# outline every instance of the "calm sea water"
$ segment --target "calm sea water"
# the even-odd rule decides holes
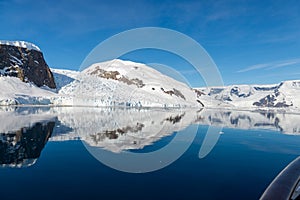
[[[285,166],[300,155],[300,133],[298,136],[297,115],[277,113],[260,113],[229,111],[198,111],[193,115],[189,115],[192,111],[156,110],[126,110],[79,108],[15,108],[1,110],[0,115],[1,122],[0,157],[0,193],[1,199],[245,199],[258,199],[270,183]],[[174,140],[176,135],[183,135],[174,145],[175,149],[187,145],[187,149],[180,158],[164,168],[146,173],[128,173],[111,168],[98,160],[90,153],[89,146],[113,154],[119,154],[128,152],[138,154],[155,151],[164,148]],[[208,138],[207,130],[210,125],[224,126],[222,130],[217,137],[216,143],[204,158],[199,158],[199,151]],[[185,131],[194,126],[195,133]],[[195,137],[188,145],[192,133]],[[289,119],[296,119],[295,124]]]

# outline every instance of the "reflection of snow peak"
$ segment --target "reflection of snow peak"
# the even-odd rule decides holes
[[[221,126],[230,128],[249,129],[267,129],[272,130],[279,131],[286,134],[291,134],[300,135],[300,123],[299,125],[300,117],[300,113],[284,113],[269,111],[270,112],[264,111],[249,111],[227,110],[203,109],[198,115],[197,123],[203,125]]]
[[[62,134],[54,135],[51,139],[52,141],[67,140],[71,140],[80,138],[92,146],[98,146],[114,152],[118,152],[129,149],[142,149],[144,146],[149,145],[163,137],[171,134],[175,131],[179,131],[184,129],[194,121],[196,117],[192,111],[169,110],[159,109],[140,110],[138,109],[122,109],[100,108],[96,109],[90,108],[83,109],[79,108],[61,108],[60,113],[66,113],[58,116],[61,123],[73,129],[74,131],[68,134]]]
[[[300,115],[294,114],[261,112],[220,110],[207,109],[199,110],[183,110],[170,109],[166,110],[162,109],[136,109],[88,108],[55,108],[55,112],[57,112],[59,121],[65,126],[71,128],[69,132],[64,134],[57,127],[56,134],[51,137],[51,141],[75,140],[80,139],[84,141],[89,145],[94,146],[101,147],[114,152],[119,152],[123,150],[134,149],[141,149],[146,146],[150,145],[164,137],[181,130],[192,124],[196,124],[218,126],[224,126],[229,128],[250,129],[269,129],[279,131],[288,134],[300,134],[300,127],[298,123],[300,119]]]
[[[0,130],[3,136],[8,133],[15,132],[25,127],[31,127],[38,123],[45,124],[50,121],[56,121],[56,125],[49,141],[81,140],[85,141],[88,145],[103,148],[113,152],[119,152],[124,150],[137,149],[141,149],[148,145],[150,145],[164,137],[180,131],[192,124],[222,126],[230,128],[249,129],[268,129],[283,132],[281,133],[300,135],[300,114],[268,112],[240,111],[205,109],[200,110],[186,109],[137,109],[101,108],[57,107],[51,108],[47,107],[39,108],[22,108],[14,109],[10,107],[2,107],[0,110],[0,116],[2,123],[0,123]]]

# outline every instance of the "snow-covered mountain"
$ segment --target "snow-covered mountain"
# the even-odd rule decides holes
[[[53,75],[44,59],[43,55],[39,48],[34,44],[22,41],[0,41],[0,83],[0,105],[37,104],[44,104],[78,106],[128,106],[133,107],[137,106],[164,107],[195,107],[203,104],[198,100],[195,91],[184,84],[164,75],[157,71],[145,65],[128,61],[115,60],[94,64],[82,72],[78,72],[67,70],[53,70]],[[52,92],[49,88],[53,89]]]
[[[46,105],[50,104],[50,96],[56,95],[48,88],[55,88],[55,83],[51,72],[39,48],[34,44],[22,41],[6,41],[0,40],[0,105],[32,104],[42,104]]]
[[[197,93],[186,85],[167,76],[160,73],[152,68],[140,63],[135,63],[130,61],[126,61],[115,59],[115,60],[94,64],[80,73],[75,78],[74,74],[69,71],[62,71],[54,70],[56,80],[62,80],[57,82],[57,84],[62,86],[59,92],[58,98],[52,100],[55,105],[72,105],[95,106],[123,106],[134,107],[138,106],[151,107],[192,107],[203,106],[197,97]],[[63,79],[59,79],[62,77],[69,77],[69,80]],[[70,80],[74,78],[74,82]]]
[[[77,106],[97,106],[156,107],[197,107],[239,109],[283,109],[291,111],[300,111],[300,80],[289,81],[285,81],[278,84],[268,85],[238,85],[192,89],[184,84],[164,75],[157,71],[143,64],[119,60],[106,61],[108,62],[98,63],[93,65],[81,72],[69,70],[55,69],[51,69],[57,86],[56,92],[46,89],[37,87],[31,83],[24,83],[13,77],[0,77],[1,86],[3,88],[0,92],[0,105],[23,104],[43,104]]]
[[[243,109],[274,108],[287,108],[290,110],[295,109],[300,110],[300,80],[293,80],[289,81],[284,81],[278,84],[270,85],[236,85],[221,87],[197,88],[203,95],[199,98],[206,106],[217,107],[223,107]]]
[[[218,108],[216,107],[239,109],[270,109],[272,108],[294,110],[300,110],[300,80],[288,81],[284,81],[278,84],[270,85],[236,85],[220,87],[199,88],[191,89],[184,84],[164,75],[157,71],[143,64],[119,60],[113,60],[111,61],[94,64],[80,73],[67,70],[54,70],[54,75],[57,80],[57,84],[63,86],[59,92],[61,97],[55,100],[53,104],[68,105],[111,106],[116,106],[123,105],[127,106],[174,107],[178,106]]]

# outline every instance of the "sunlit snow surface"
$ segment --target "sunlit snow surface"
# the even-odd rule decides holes
[[[0,76],[0,105],[12,105],[19,104],[44,105],[48,105],[52,102],[50,102],[50,98],[51,98],[57,95],[56,94],[46,89],[40,88],[31,83],[26,83],[15,77]]]
[[[59,92],[62,98],[55,99],[53,104],[60,104],[64,105],[69,104],[95,106],[132,106],[161,107],[198,106],[196,93],[186,85],[162,74],[159,72],[145,65],[128,61],[115,60],[96,64],[95,64],[86,69],[76,77],[76,80],[62,88]],[[177,90],[182,96],[177,96],[174,94],[168,94],[167,92]],[[114,73],[118,74],[114,76],[110,75]],[[104,78],[105,74],[108,78]]]
[[[5,45],[14,46],[28,49],[29,50],[33,50],[40,51],[40,48],[34,44],[29,42],[23,41],[14,41],[0,40],[0,46],[1,44]]]

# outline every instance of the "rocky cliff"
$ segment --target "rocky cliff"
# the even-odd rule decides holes
[[[57,87],[54,80],[53,75],[44,59],[42,52],[35,45],[28,43],[24,42],[20,42],[0,41],[0,76],[12,76],[17,77],[24,82],[31,82],[39,87],[43,86],[47,86],[53,89]]]

